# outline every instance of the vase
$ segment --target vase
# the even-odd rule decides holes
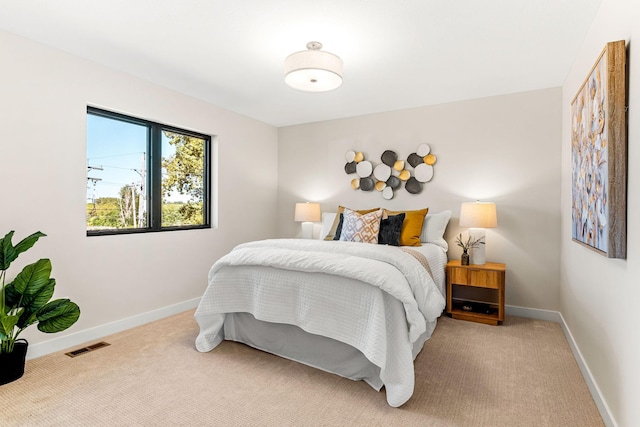
[[[461,265],[469,265],[469,255],[467,251],[463,251],[461,258]]]
[[[13,352],[9,353],[0,353],[0,385],[6,384],[14,381],[22,377],[24,373],[25,363],[28,345],[27,340],[20,339],[15,342]]]

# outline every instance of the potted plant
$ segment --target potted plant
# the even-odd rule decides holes
[[[485,244],[484,237],[479,237],[481,238],[476,239],[469,235],[466,241],[462,241],[462,234],[459,234],[455,241],[458,246],[462,247],[463,251],[461,258],[461,265],[469,265],[469,252],[468,254],[469,249],[478,248],[481,244]]]
[[[0,385],[16,380],[23,375],[28,343],[23,339],[18,339],[19,334],[28,327],[35,324],[41,332],[52,333],[63,331],[76,322],[80,314],[80,309],[76,304],[68,299],[58,299],[51,301],[56,283],[54,278],[50,277],[52,267],[49,259],[42,259],[26,266],[10,282],[7,276],[7,271],[12,262],[22,253],[31,248],[39,238],[45,236],[42,232],[37,232],[25,238],[13,247],[12,240],[14,231],[10,231],[0,241]]]

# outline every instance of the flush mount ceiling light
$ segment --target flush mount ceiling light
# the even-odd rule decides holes
[[[311,41],[306,46],[308,50],[297,52],[288,56],[285,60],[285,82],[294,89],[310,92],[320,92],[329,91],[338,88],[342,83],[342,78],[343,62],[339,57],[331,53],[325,51],[321,51],[322,43]]]

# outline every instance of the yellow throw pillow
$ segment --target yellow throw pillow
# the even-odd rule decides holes
[[[420,210],[400,211],[389,211],[385,209],[385,215],[390,216],[405,213],[405,217],[401,232],[399,244],[401,246],[421,246],[420,237],[425,216],[427,215],[428,207]]]
[[[339,222],[340,218],[340,214],[344,212],[345,206],[338,206],[336,216],[332,225],[327,235],[324,239],[330,241],[334,239]],[[354,211],[360,214],[365,214],[381,209],[379,208],[372,208],[374,209],[356,210]]]

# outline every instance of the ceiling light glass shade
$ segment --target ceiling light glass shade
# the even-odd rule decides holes
[[[288,56],[285,60],[285,82],[294,89],[310,92],[321,92],[333,90],[340,86],[342,82],[343,62],[339,57],[331,53],[320,50],[322,46],[319,42],[309,42],[307,45],[308,50],[294,53]]]

